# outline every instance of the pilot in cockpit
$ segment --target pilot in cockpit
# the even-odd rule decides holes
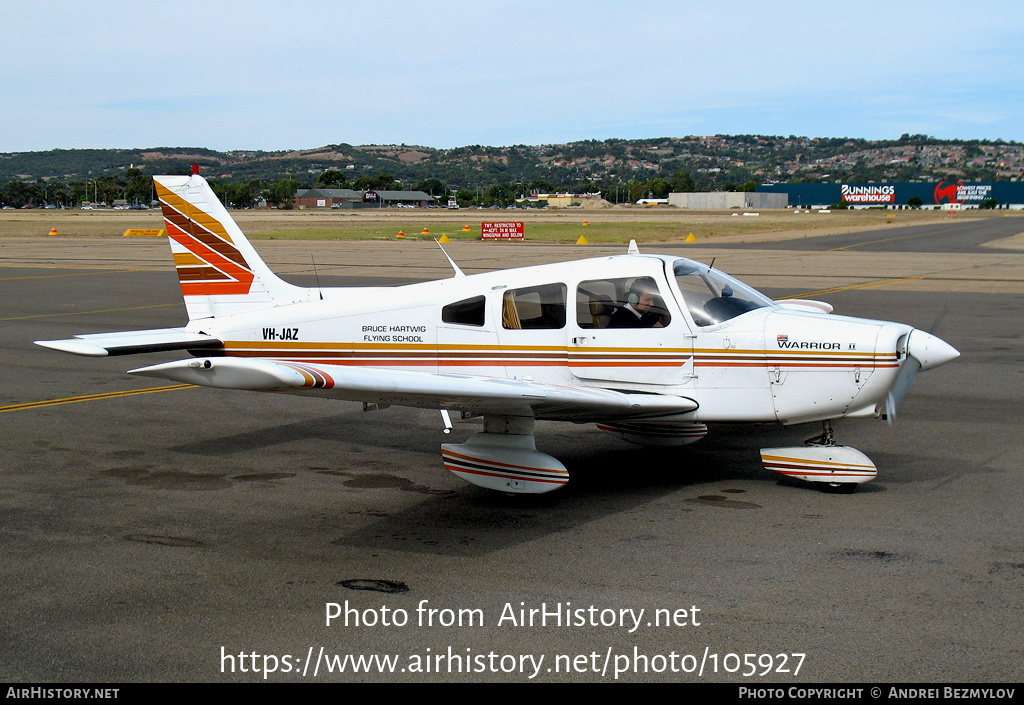
[[[631,287],[627,303],[615,311],[608,324],[607,328],[657,328],[666,326],[670,320],[670,316],[660,295],[655,284],[651,280],[638,279]]]

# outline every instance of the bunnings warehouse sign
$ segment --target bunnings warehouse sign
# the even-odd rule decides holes
[[[935,203],[941,203],[945,202],[954,203],[980,202],[991,198],[993,184],[965,184],[961,182],[943,182],[937,184],[934,191]]]
[[[895,185],[868,185],[864,186],[860,185],[841,184],[841,195],[842,201],[849,203],[894,203],[895,195]]]
[[[1024,205],[1024,183],[1004,181],[983,183],[943,180],[938,182],[798,184],[774,184],[757,186],[756,191],[770,193],[787,193],[790,206],[826,205],[843,202],[853,205],[868,206],[872,205],[887,206],[906,205],[909,199],[917,196],[924,205],[965,204],[976,205],[991,198],[1001,205]]]

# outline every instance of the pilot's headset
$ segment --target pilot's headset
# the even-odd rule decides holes
[[[630,288],[627,298],[628,303],[635,306],[643,293],[656,291],[656,287],[653,282],[649,278],[643,277],[634,280]]]

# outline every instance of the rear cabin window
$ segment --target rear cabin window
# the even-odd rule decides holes
[[[443,307],[441,316],[444,323],[480,327],[484,325],[485,311],[485,296],[477,296],[450,304]]]
[[[502,302],[502,324],[504,329],[560,329],[565,327],[567,290],[566,284],[555,283],[505,291]]]

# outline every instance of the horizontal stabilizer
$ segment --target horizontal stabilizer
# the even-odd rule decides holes
[[[381,404],[456,410],[477,413],[519,413],[552,420],[590,420],[628,418],[651,418],[692,412],[699,406],[690,398],[668,395],[627,393],[597,388],[566,387],[525,381],[440,373],[225,357],[176,361],[133,370],[128,373],[217,388],[272,390]]]
[[[56,350],[84,356],[113,356],[143,353],[216,348],[223,346],[222,341],[206,334],[190,332],[184,328],[162,329],[82,335],[67,340],[35,341],[37,345]]]

